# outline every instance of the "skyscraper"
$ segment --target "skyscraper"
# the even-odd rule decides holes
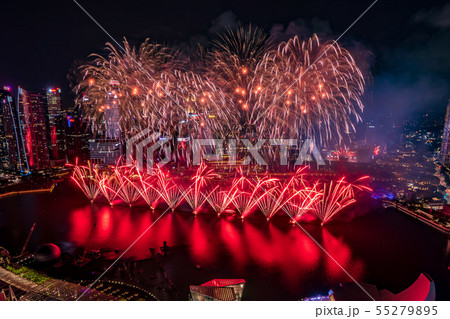
[[[58,159],[64,160],[66,159],[67,149],[66,123],[66,113],[61,113],[55,117],[55,131],[57,143],[58,157]]]
[[[89,147],[88,145],[89,133],[87,129],[86,124],[83,120],[80,109],[76,108],[71,112],[67,112],[64,118],[65,120],[65,132],[66,144],[67,148],[66,155],[68,162],[73,163],[77,160],[81,163],[89,159]]]
[[[60,97],[61,90],[58,88],[55,88],[46,90],[46,105],[47,127],[47,136],[49,149],[50,159],[59,159],[64,155],[61,149],[61,141],[58,141],[57,127],[56,118],[61,115],[61,95]]]
[[[44,97],[40,94],[30,93],[19,86],[18,91],[18,115],[20,123],[22,141],[24,141],[27,159],[29,165],[32,170],[38,170],[50,167],[49,151],[47,139],[47,132]]]
[[[17,110],[13,98],[10,93],[10,89],[8,87],[4,87],[4,89],[0,89],[0,169],[4,169],[13,171],[28,172],[29,170],[23,143],[20,137],[20,128]]]
[[[445,119],[445,123],[443,131],[441,149],[440,159],[443,164],[445,165],[449,165],[450,163],[450,147],[449,149],[450,140],[449,142],[450,136],[450,99],[447,106],[447,109]]]
[[[97,131],[95,136],[89,140],[90,157],[92,162],[111,165],[111,164],[115,164],[122,154],[121,135],[119,123],[120,118],[118,105],[119,101],[118,97],[113,91],[106,94],[103,107],[104,115],[104,127],[102,131]]]

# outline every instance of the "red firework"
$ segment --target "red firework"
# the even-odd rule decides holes
[[[308,213],[312,213],[321,221],[322,225],[330,221],[347,207],[356,202],[355,191],[372,191],[362,183],[368,179],[368,175],[358,179],[352,183],[348,183],[343,176],[340,180],[321,182],[312,179],[304,174],[305,168],[301,168],[291,177],[283,182],[265,173],[263,177],[245,175],[242,168],[238,168],[238,173],[229,183],[212,181],[218,175],[203,163],[191,177],[189,186],[180,186],[187,183],[180,178],[176,178],[160,169],[156,169],[153,175],[139,172],[135,166],[118,165],[111,170],[99,171],[91,166],[75,166],[72,178],[89,200],[93,201],[98,198],[100,194],[112,205],[117,198],[130,206],[142,198],[153,210],[161,198],[173,212],[184,200],[189,204],[195,215],[207,203],[217,215],[235,210],[242,220],[254,211],[258,210],[269,220],[278,213],[282,211],[290,217],[292,222],[297,222]]]
[[[142,198],[148,205],[153,211],[156,207],[158,202],[161,196],[160,193],[152,186],[156,183],[156,179],[154,175],[146,175],[142,174],[139,170],[136,170],[138,175],[138,179],[134,180],[133,185]]]
[[[207,195],[205,195],[204,190],[208,184],[209,180],[217,175],[213,172],[213,168],[208,170],[206,165],[202,162],[195,174],[195,175],[190,179],[194,181],[192,185],[188,186],[187,190],[184,191],[184,198],[193,210],[193,214],[197,214],[207,199]]]
[[[353,183],[354,184],[346,182],[344,177],[343,177],[337,181],[332,181],[327,184],[323,183],[322,195],[320,200],[315,202],[313,211],[317,217],[321,220],[321,224],[323,225],[328,222],[337,214],[345,208],[355,203],[356,202],[355,195],[355,190],[365,190],[372,191],[369,187],[362,185],[358,185],[358,183],[369,178],[368,176],[364,176]]]
[[[96,170],[91,167],[90,162],[88,166],[80,166],[76,165],[74,168],[73,174],[71,178],[83,192],[90,201],[92,202],[98,197],[100,193],[99,182],[100,178]]]

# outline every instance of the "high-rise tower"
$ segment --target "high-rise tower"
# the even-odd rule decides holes
[[[31,93],[20,87],[18,89],[18,115],[20,123],[21,133],[21,137],[24,143],[29,166],[33,170],[38,170],[50,167],[49,152],[47,137],[47,131],[45,111],[45,105],[43,96],[40,94]]]
[[[24,148],[24,145],[20,136],[20,127],[17,110],[9,87],[0,88],[0,169],[23,172],[28,172],[29,169]]]
[[[450,136],[450,99],[447,106],[447,109],[445,119],[445,123],[443,131],[441,148],[440,159],[443,165],[449,165],[450,163],[450,140],[449,142]]]
[[[61,148],[61,141],[58,141],[58,136],[57,117],[61,115],[61,89],[56,88],[46,90],[46,105],[47,127],[47,135],[49,150],[50,157],[53,159],[58,159],[63,157],[63,151]]]
[[[107,165],[115,164],[122,154],[121,135],[119,123],[120,118],[119,115],[119,99],[115,92],[113,91],[106,94],[103,105],[100,107],[104,113],[104,130],[97,131],[95,136],[89,140],[90,157],[92,162],[96,163],[109,164]]]

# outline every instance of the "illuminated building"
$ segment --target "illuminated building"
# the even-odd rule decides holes
[[[46,90],[46,106],[47,128],[47,136],[50,155],[51,159],[60,159],[63,155],[63,150],[60,149],[62,145],[60,141],[58,141],[56,119],[61,113],[61,89],[56,88]]]
[[[57,143],[57,151],[58,155],[57,159],[65,159],[66,157],[67,150],[66,139],[66,114],[62,113],[55,116],[55,132]]]
[[[47,129],[45,111],[45,105],[43,96],[40,94],[31,93],[20,87],[18,89],[18,114],[20,126],[21,139],[24,145],[29,166],[31,170],[40,170],[50,167],[50,163],[47,138]]]
[[[242,298],[243,291],[245,287],[245,280],[241,279],[214,279],[203,284],[199,286],[190,286],[190,289],[192,300],[197,301],[240,301]]]
[[[20,128],[18,119],[18,115],[14,101],[10,93],[10,87],[4,87],[4,90],[0,89],[0,169],[4,169],[14,171],[26,172],[29,170],[24,149],[20,135]]]
[[[121,146],[119,141],[115,141],[110,139],[102,139],[96,138],[94,139],[89,139],[90,158],[93,163],[112,165],[116,163],[119,158],[121,154]]]
[[[450,150],[449,146],[450,132],[450,99],[447,106],[447,110],[445,118],[445,123],[443,131],[441,149],[440,158],[441,162],[445,165],[449,165],[450,163]]]
[[[83,162],[89,159],[89,149],[88,144],[89,134],[85,123],[83,120],[80,109],[76,108],[73,112],[67,112],[62,118],[64,121],[65,138],[66,146],[66,157],[69,163],[75,163],[77,158],[79,162]]]
[[[92,162],[111,165],[116,163],[119,158],[122,154],[121,137],[119,122],[119,110],[118,105],[119,101],[118,96],[110,92],[106,95],[103,108],[104,108],[104,130],[96,132],[95,137],[89,140],[90,157]]]

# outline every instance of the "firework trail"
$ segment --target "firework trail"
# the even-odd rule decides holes
[[[127,165],[121,166],[117,165],[114,170],[115,176],[119,185],[117,192],[118,197],[130,206],[134,203],[138,201],[141,196],[141,194],[138,189],[135,185],[137,181],[139,181],[137,172],[136,167]]]
[[[156,172],[156,181],[154,189],[156,190],[159,195],[169,207],[173,212],[183,200],[183,193],[179,185],[175,183],[168,173],[164,173],[160,168]]]
[[[172,134],[174,130],[181,129],[182,123],[189,123],[183,126],[183,130],[201,134],[207,122],[212,129],[219,131],[221,128],[211,121],[212,108],[219,109],[224,102],[223,96],[212,83],[199,74],[185,70],[176,52],[157,44],[153,44],[146,40],[138,50],[130,46],[125,39],[124,46],[126,52],[120,52],[112,45],[108,43],[106,48],[109,53],[107,57],[96,54],[92,55],[93,61],[80,67],[81,79],[74,89],[77,94],[77,103],[83,106],[84,115],[91,123],[93,128],[105,129],[105,111],[118,107],[120,116],[120,126],[126,137],[147,128],[166,135]],[[196,115],[194,120],[191,114]]]
[[[343,177],[337,181],[332,181],[327,184],[323,183],[322,195],[320,199],[314,203],[314,214],[321,220],[321,224],[323,225],[328,222],[337,214],[345,208],[355,203],[356,202],[355,195],[355,190],[366,190],[371,191],[371,189],[363,185],[358,185],[359,182],[366,180],[368,175],[357,180],[353,183],[346,182],[344,177]]]
[[[341,141],[351,132],[355,130],[353,121],[359,121],[363,106],[360,98],[364,92],[364,78],[349,52],[337,44],[327,43],[321,43],[318,37],[314,36],[304,41],[300,40],[297,36],[286,42],[282,42],[276,49],[267,53],[260,65],[268,74],[265,78],[265,83],[259,95],[259,104],[263,110],[257,110],[256,119],[267,123],[272,130],[271,134],[281,137],[292,136],[298,136],[311,138],[323,144],[332,139]],[[270,125],[274,118],[278,124],[289,123],[288,127]]]
[[[113,205],[113,201],[116,199],[118,195],[118,191],[121,185],[119,183],[114,173],[106,172],[102,172],[100,175],[101,177],[99,181],[99,185],[100,191],[103,196],[108,202],[111,206]]]
[[[316,199],[318,194],[315,190],[316,185],[312,188],[308,187],[303,177],[306,167],[300,167],[291,178],[290,178],[283,183],[278,183],[272,188],[272,192],[263,198],[257,203],[260,210],[266,217],[268,221],[281,210],[285,212],[291,217],[295,219],[307,212],[309,208]]]
[[[212,169],[208,169],[206,165],[202,162],[198,168],[195,174],[190,180],[195,182],[187,189],[182,192],[185,194],[184,198],[193,210],[193,214],[197,214],[201,208],[203,204],[207,201],[208,195],[205,195],[204,190],[208,184],[210,179],[217,176]]]
[[[158,201],[161,197],[159,192],[154,188],[155,182],[156,184],[156,179],[154,175],[145,175],[138,170],[136,170],[138,175],[138,179],[133,181],[133,185],[136,190],[152,210],[156,208]]]
[[[141,198],[154,210],[160,198],[174,211],[184,200],[190,205],[195,215],[207,202],[212,210],[219,216],[225,212],[236,210],[238,216],[242,219],[246,218],[251,212],[259,210],[268,220],[281,211],[287,213],[296,223],[308,213],[314,214],[323,225],[329,222],[347,207],[356,202],[355,193],[359,191],[372,191],[364,184],[369,176],[362,177],[351,183],[347,182],[344,177],[327,182],[322,182],[304,176],[304,167],[299,169],[292,177],[283,181],[265,174],[261,177],[255,176],[250,178],[244,174],[241,166],[230,183],[212,182],[212,178],[219,177],[203,163],[189,179],[194,182],[188,187],[183,187],[186,183],[186,178],[176,178],[158,168],[153,175],[147,175],[138,171],[135,166],[118,166],[111,170],[98,171],[90,166],[74,166],[72,178],[88,199],[92,201],[98,198],[100,194],[112,205],[117,198],[129,205],[136,202]]]
[[[232,202],[239,213],[242,220],[243,219],[248,216],[251,211],[257,206],[259,202],[265,198],[266,196],[270,196],[274,191],[276,187],[273,186],[278,179],[265,177],[258,179],[255,184],[247,178],[242,176],[237,180],[236,185],[238,189],[238,193]],[[245,185],[247,187],[239,187]]]
[[[183,58],[179,53],[161,45],[150,43],[148,39],[138,48],[131,47],[125,39],[124,46],[126,52],[119,52],[112,44],[107,44],[108,56],[92,55],[92,61],[79,67],[80,79],[74,89],[77,95],[77,103],[83,107],[84,117],[91,121],[93,129],[106,130],[105,112],[113,107],[119,109],[121,133],[126,137],[147,128],[151,131],[170,136],[175,135],[192,138],[206,137],[263,138],[310,138],[322,144],[332,141],[342,142],[348,139],[354,128],[354,122],[359,121],[363,106],[360,98],[364,92],[364,77],[348,51],[337,44],[321,43],[316,35],[303,41],[298,36],[277,45],[260,29],[250,26],[227,31],[214,42],[212,50],[204,54],[205,58],[194,63],[189,57]],[[268,159],[272,158],[278,147],[262,149]]]
[[[229,190],[220,190],[220,186],[218,185],[207,195],[207,200],[211,207],[217,214],[219,217],[223,213],[227,211],[233,201],[236,197],[238,189],[232,186]]]
[[[73,174],[71,178],[83,192],[92,203],[99,195],[101,191],[99,187],[99,182],[100,178],[96,170],[93,169],[91,164],[89,162],[87,166],[82,166],[76,165],[74,168]]]
[[[289,215],[291,219],[290,222],[293,223],[298,222],[307,213],[311,211],[317,201],[321,199],[322,193],[316,190],[317,184],[316,184],[311,188],[305,188],[300,190],[288,201],[283,205],[281,209]]]

